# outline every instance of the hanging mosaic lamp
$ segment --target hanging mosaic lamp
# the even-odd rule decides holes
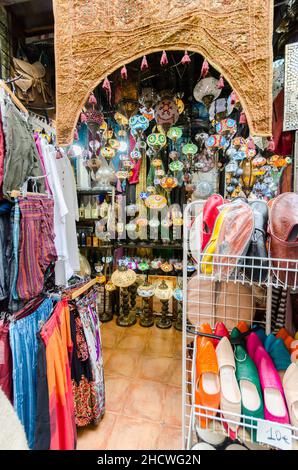
[[[150,195],[145,201],[146,208],[147,207],[151,209],[160,209],[164,208],[167,204],[167,201],[165,197],[157,194],[155,195]]]
[[[166,176],[161,180],[160,184],[162,188],[167,190],[171,190],[176,187],[177,187],[178,184],[178,180],[174,177]]]
[[[137,136],[141,136],[141,135],[149,126],[149,121],[145,116],[141,114],[139,114],[132,116],[129,120],[129,124],[131,131],[132,135]]]
[[[183,162],[182,162],[178,160],[174,160],[176,161],[172,161],[169,165],[170,170],[175,173],[183,170],[184,166]]]
[[[149,147],[155,150],[159,150],[165,146],[167,141],[165,134],[161,133],[151,133],[147,138],[147,143]]]
[[[107,147],[102,147],[100,151],[101,156],[107,159],[112,159],[115,155],[115,151],[112,147],[106,146]]]
[[[195,155],[198,151],[198,147],[195,144],[191,143],[187,143],[189,144],[185,144],[182,148],[182,153],[187,156],[191,156]]]
[[[182,129],[178,127],[172,127],[168,130],[167,135],[167,137],[175,142],[180,138],[181,138],[182,134]]]

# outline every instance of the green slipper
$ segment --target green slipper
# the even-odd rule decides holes
[[[245,349],[242,345],[237,345],[235,348],[236,376],[239,386],[241,394],[241,412],[244,416],[258,418],[264,418],[264,409],[262,393],[257,369],[254,363],[247,353]],[[247,424],[257,426],[257,421],[245,418],[243,421]],[[252,441],[256,442],[256,429],[252,429],[251,436]]]

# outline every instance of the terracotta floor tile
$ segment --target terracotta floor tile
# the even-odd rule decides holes
[[[160,422],[162,421],[164,404],[165,404],[165,400],[166,386],[157,382],[153,382],[138,380],[138,381],[131,383],[127,393],[126,402],[123,409],[123,414],[128,416]]]
[[[149,422],[123,416],[118,416],[111,435],[107,443],[107,450],[152,450],[157,449],[158,440],[160,435],[160,425],[157,423]]]
[[[174,339],[176,336],[176,330],[172,327],[168,329],[162,329],[155,326],[157,325],[155,325],[151,328],[150,329],[151,337],[158,338],[164,338],[168,341],[171,339],[169,338]]]
[[[139,325],[139,319],[137,319],[137,324],[133,325],[133,326],[126,329],[126,333],[125,331],[126,336],[135,335],[146,337],[150,335],[150,333],[151,327],[147,328],[143,327]]]
[[[176,386],[178,387],[182,387],[182,360],[180,359],[175,359],[173,358],[171,366],[171,372],[170,377],[168,383],[170,385]]]
[[[138,370],[138,366],[140,357],[137,352],[133,352],[121,351],[116,349],[112,353],[106,365],[105,370],[105,375],[113,375],[129,377],[136,377]]]
[[[177,426],[182,426],[182,390],[179,388],[168,386],[166,390],[166,397],[163,418],[163,422],[168,425]]]
[[[103,349],[103,356],[104,368],[105,368],[108,361],[113,351],[113,349],[109,348],[108,349],[107,347]]]
[[[127,391],[131,383],[128,378],[112,376],[106,375],[105,380],[106,402],[106,411],[111,412],[119,413],[122,411],[127,395]]]
[[[169,338],[163,337],[156,337],[153,335],[151,335],[147,344],[147,346],[144,352],[147,355],[154,355],[158,357],[173,357],[174,352],[173,351],[174,345],[174,341],[167,339]]]
[[[140,359],[138,376],[140,379],[144,379],[164,383],[168,383],[171,377],[171,369],[173,358],[163,357],[142,356]]]
[[[160,435],[158,441],[158,445],[157,450],[182,450],[182,429],[178,427],[174,427],[165,425],[161,426],[161,430]]]
[[[107,412],[106,412],[103,418],[100,423],[96,426],[88,426],[87,428],[83,428],[78,431],[78,439],[77,450],[100,450],[106,448],[106,444],[116,421],[117,415]]]
[[[175,340],[173,348],[174,352],[174,357],[181,358],[182,358],[182,338],[177,338]]]
[[[144,349],[146,345],[147,339],[147,337],[142,335],[134,335],[130,334],[132,335],[124,335],[120,340],[117,345],[117,349],[119,350],[136,351],[142,352]]]
[[[101,333],[101,338],[104,349],[105,347],[114,348],[118,344],[123,335],[123,331],[119,331],[106,328],[108,329],[104,329]]]

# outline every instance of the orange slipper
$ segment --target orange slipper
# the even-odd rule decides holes
[[[277,337],[275,338],[281,338],[284,342],[287,348],[290,352],[291,353],[296,349],[292,347],[291,348],[292,343],[294,340],[294,338],[290,336],[286,329],[285,328],[281,328],[277,333],[275,336]]]
[[[249,329],[249,328],[246,322],[244,321],[239,321],[239,322],[236,327],[241,333],[244,333],[248,331]]]
[[[198,330],[200,332],[209,334],[213,334],[213,331],[209,323],[205,323],[201,324]],[[198,352],[200,348],[200,344],[202,339],[206,338],[210,340],[213,344],[214,339],[202,336],[198,336],[196,337],[197,345],[197,355],[198,357]]]
[[[196,360],[196,381],[195,400],[195,404],[199,406],[196,410],[196,412],[200,412],[209,416],[215,416],[217,411],[203,410],[199,405],[217,409],[219,408],[220,400],[220,388],[218,364],[215,350],[211,341],[205,337],[200,342]],[[209,421],[208,419],[201,416],[199,418],[199,426],[202,428],[207,428]]]

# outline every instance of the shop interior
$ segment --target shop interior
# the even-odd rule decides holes
[[[252,283],[258,284],[260,290],[225,291],[219,305],[238,305],[237,313],[227,313],[226,307],[211,317],[211,283],[197,284],[198,262],[203,275],[210,274],[208,258],[198,261],[197,214],[191,212],[191,226],[183,225],[186,205],[195,201],[205,202],[216,192],[227,205],[237,199],[241,210],[245,200],[270,202],[282,191],[293,191],[296,183],[294,172],[294,132],[280,132],[272,137],[252,137],[241,101],[225,77],[201,55],[189,50],[163,50],[143,56],[119,68],[98,84],[82,108],[71,145],[60,149],[55,145],[55,64],[52,2],[48,0],[20,2],[8,1],[0,19],[1,35],[0,45],[7,58],[0,63],[1,78],[28,111],[36,134],[44,140],[53,150],[72,219],[68,250],[70,263],[80,264],[73,277],[69,275],[65,264],[46,278],[49,301],[55,301],[55,295],[67,292],[71,310],[78,311],[82,319],[91,304],[100,320],[100,335],[97,339],[96,386],[93,391],[84,359],[84,347],[76,351],[79,359],[71,368],[71,376],[78,450],[179,449],[183,447],[183,432],[182,414],[184,388],[187,404],[191,403],[191,358],[195,354],[193,328],[203,322],[219,320],[231,331],[231,318],[266,326],[266,293],[263,267],[254,280],[254,271],[247,268]],[[275,7],[274,44],[274,75],[273,98],[277,108],[284,85],[284,44],[295,41],[298,7],[285,5]],[[249,449],[241,438],[228,430],[228,437],[208,438],[205,424],[199,420],[198,438],[216,447],[234,445]],[[183,302],[185,295],[184,277],[191,282],[187,300],[188,328],[187,344],[183,346]],[[198,302],[195,295],[190,299],[192,290],[207,293],[206,307],[203,312],[190,304]],[[285,326],[280,308],[275,308],[275,332]],[[32,87],[33,70],[26,63],[33,64],[42,76],[36,87]],[[273,293],[279,306],[286,294],[279,284]],[[33,193],[40,182],[34,179],[25,190]],[[183,260],[184,237],[189,236],[189,248]],[[74,333],[77,339],[82,333],[82,327],[76,322]],[[33,433],[25,427],[31,438],[29,446],[35,446]],[[239,303],[245,298],[250,298],[239,313]],[[183,377],[183,357],[187,354],[186,369]],[[100,396],[99,403],[91,399],[93,393]],[[14,312],[24,308],[23,304],[14,305]],[[88,288],[79,284],[88,278]],[[72,252],[80,249],[76,260]]]

